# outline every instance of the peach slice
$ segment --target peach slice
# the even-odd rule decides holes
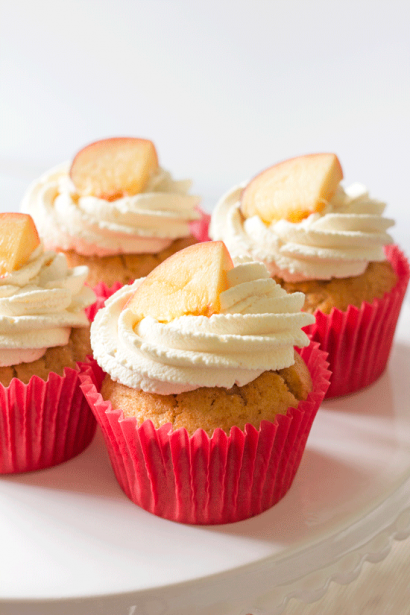
[[[22,267],[28,260],[33,251],[40,245],[40,241],[38,233],[32,217],[28,214],[7,212],[9,213],[0,213],[0,275],[4,275],[9,273]]]
[[[127,303],[125,308],[130,308],[135,316],[135,324],[147,316],[151,316],[161,322],[168,322],[183,315],[200,315],[209,316],[220,311],[220,293],[227,289],[227,272],[234,267],[226,245],[221,241],[194,244],[176,253],[164,261],[147,276]]]
[[[142,192],[147,184],[152,173],[158,169],[158,158],[154,144],[149,140],[137,138],[110,138],[95,142],[87,146],[77,153],[71,165],[70,176],[80,196],[92,195],[107,200],[114,200],[127,195],[131,196]]]
[[[331,153],[323,153],[302,156],[287,160],[268,168],[253,179],[243,191],[241,201],[241,211],[246,218],[257,215],[266,223],[283,219],[293,222],[298,222],[313,213],[322,211],[326,204],[333,196],[343,176],[341,165],[336,155]]]

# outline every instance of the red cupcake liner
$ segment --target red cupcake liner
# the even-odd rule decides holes
[[[38,376],[33,376],[27,385],[17,379],[13,379],[8,387],[0,386],[0,474],[32,471],[56,465],[73,457],[82,452],[92,440],[96,427],[96,421],[81,390],[78,369],[65,368],[63,377],[51,372],[46,382]]]
[[[315,312],[316,322],[304,329],[313,340],[319,342],[322,349],[328,353],[329,368],[332,373],[331,382],[325,398],[337,397],[355,392],[377,380],[385,369],[389,356],[400,311],[410,276],[410,268],[407,259],[397,246],[385,246],[385,252],[397,275],[398,281],[395,287],[381,299],[375,299],[371,304],[364,302],[360,309],[350,305],[345,312],[335,308],[328,316],[319,310]]]
[[[96,295],[96,299],[95,303],[90,306],[86,308],[85,312],[90,322],[93,322],[95,316],[99,309],[103,308],[107,298],[108,298],[123,286],[120,282],[116,282],[113,286],[109,287],[103,282],[99,282],[93,289]]]
[[[191,234],[200,242],[211,241],[208,233],[211,216],[205,212],[199,207],[197,207],[196,210],[201,216],[201,218],[190,223],[189,225]]]
[[[124,418],[122,410],[113,410],[110,402],[104,401],[99,392],[105,374],[95,361],[82,364],[82,388],[102,430],[116,477],[125,494],[135,503],[151,513],[175,521],[194,524],[220,524],[238,521],[258,514],[271,507],[285,495],[292,483],[300,462],[311,426],[329,385],[330,373],[327,369],[326,355],[315,342],[300,352],[312,375],[313,389],[306,401],[300,402],[297,409],[289,408],[286,415],[278,415],[274,422],[263,421],[258,429],[247,423],[243,431],[233,426],[228,437],[222,429],[217,429],[211,438],[201,429],[190,437],[184,428],[173,431],[170,423],[156,429],[150,420],[144,421],[139,427],[135,418]]]

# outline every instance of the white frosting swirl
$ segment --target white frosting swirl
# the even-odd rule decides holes
[[[67,345],[72,327],[82,327],[90,325],[84,308],[95,301],[94,291],[84,285],[89,269],[83,266],[69,269],[64,255],[44,251],[41,244],[32,254],[27,263],[19,269],[0,278],[0,366],[5,366],[34,361],[44,355],[48,347]]]
[[[288,294],[271,278],[265,266],[246,257],[235,259],[236,266],[228,274],[229,288],[220,295],[221,312],[210,317],[185,315],[165,324],[147,316],[133,329],[133,323],[135,318],[130,309],[122,309],[143,279],[137,280],[130,286],[123,287],[107,301],[104,308],[99,311],[91,328],[91,342],[95,357],[101,367],[115,380],[129,387],[160,394],[175,394],[203,387],[219,387],[230,388],[235,384],[242,386],[253,380],[265,371],[286,368],[294,363],[294,346],[302,347],[309,344],[309,339],[301,328],[314,322],[314,316],[300,311],[304,302],[304,293]]]
[[[190,235],[189,223],[201,217],[195,209],[199,202],[198,197],[187,194],[191,184],[190,180],[174,181],[167,171],[160,169],[153,175],[144,191],[139,194],[110,201],[91,196],[80,197],[68,175],[69,164],[65,163],[54,168],[44,174],[30,186],[24,197],[21,210],[32,215],[40,235],[49,249],[75,250],[78,254],[103,256],[125,253],[156,253],[166,248],[177,238]]]
[[[286,281],[300,281],[310,279],[324,279],[352,277],[362,274],[370,261],[385,261],[383,246],[392,243],[392,238],[385,230],[395,224],[393,220],[382,217],[385,207],[384,203],[370,198],[367,189],[362,185],[357,183],[345,190],[340,185],[335,195],[321,213],[312,214],[300,222],[296,223],[280,220],[267,225],[257,216],[245,219],[240,210],[240,198],[246,183],[234,188],[221,198],[213,213],[210,228],[210,235],[213,240],[223,240],[232,255],[247,254],[256,260],[263,261],[272,275],[277,275]]]

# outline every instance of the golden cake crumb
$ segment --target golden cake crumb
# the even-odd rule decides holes
[[[201,427],[210,437],[218,426],[228,434],[232,426],[236,426],[243,430],[246,423],[250,423],[258,429],[262,420],[274,421],[277,414],[285,414],[289,407],[297,407],[299,401],[305,399],[312,388],[312,382],[307,366],[295,351],[295,365],[277,372],[266,371],[253,381],[242,387],[235,385],[230,389],[215,387],[211,388],[205,387],[176,395],[162,395],[136,390],[116,382],[107,374],[102,385],[101,394],[104,400],[110,401],[114,409],[122,409],[125,417],[135,416],[139,425],[149,418],[156,428],[170,422],[175,430],[184,426],[190,435]]]
[[[173,241],[169,247],[156,254],[125,254],[101,257],[97,256],[87,256],[81,255],[72,250],[68,251],[58,250],[66,255],[68,266],[71,267],[85,265],[89,267],[89,271],[87,282],[92,288],[102,281],[108,286],[112,286],[114,283],[119,282],[123,285],[128,284],[141,277],[145,277],[149,273],[163,261],[173,254],[197,242],[194,237],[190,236]]]
[[[330,314],[332,308],[337,308],[345,312],[350,304],[359,308],[364,301],[372,303],[375,298],[382,298],[386,292],[390,292],[397,282],[397,277],[389,261],[371,262],[362,275],[346,278],[334,278],[330,280],[312,280],[300,282],[286,282],[280,278],[273,277],[288,293],[299,291],[305,293],[305,303],[302,310],[313,314],[318,308],[325,314]]]
[[[0,381],[3,386],[8,386],[13,378],[19,378],[23,383],[27,384],[33,375],[37,375],[46,381],[50,372],[52,372],[62,375],[65,367],[75,368],[77,361],[85,360],[86,356],[92,354],[90,342],[90,327],[84,327],[82,328],[72,328],[71,334],[67,345],[48,348],[45,354],[39,359],[30,363],[24,363],[12,366],[0,367]]]

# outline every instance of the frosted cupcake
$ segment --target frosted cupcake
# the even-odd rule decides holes
[[[95,430],[95,421],[86,404],[79,386],[77,361],[83,361],[90,352],[89,321],[84,310],[96,300],[92,290],[84,285],[87,275],[87,267],[68,268],[64,255],[44,250],[31,217],[25,214],[3,213],[0,219],[0,473],[19,472],[43,468],[65,461],[82,451],[90,442]]]
[[[213,239],[224,239],[232,254],[247,254],[265,263],[271,275],[289,292],[298,290],[305,293],[304,309],[316,315],[316,323],[307,329],[329,354],[332,379],[327,396],[343,395],[357,390],[377,379],[386,366],[397,320],[409,277],[408,263],[397,247],[391,246],[392,239],[387,231],[395,222],[383,216],[385,204],[370,197],[365,186],[356,183],[345,190],[340,184],[344,174],[335,154],[316,154],[292,159],[269,168],[249,182],[234,188],[221,199],[212,216],[210,234]]]
[[[288,294],[270,278],[265,266],[246,257],[237,259],[234,264],[222,242],[208,242],[189,247],[166,260],[146,278],[120,290],[107,300],[105,308],[99,311],[92,326],[92,344],[95,358],[103,372],[95,363],[83,377],[83,389],[102,428],[116,475],[126,494],[140,506],[160,516],[188,523],[226,523],[255,515],[276,503],[288,490],[298,467],[312,422],[328,385],[325,358],[316,345],[312,346],[301,328],[314,321],[314,317],[299,310],[305,299],[301,293]],[[301,356],[295,352],[294,345],[302,348]]]
[[[149,140],[134,138],[113,138],[92,143],[78,153],[71,164],[67,163],[48,171],[30,186],[23,200],[22,210],[32,215],[46,247],[64,253],[70,266],[85,265],[89,267],[88,283],[94,287],[101,281],[108,286],[127,283],[147,274],[169,255],[197,241],[191,232],[200,233],[203,215],[198,210],[199,198],[189,194],[190,180],[175,181],[159,164],[154,144]]]

